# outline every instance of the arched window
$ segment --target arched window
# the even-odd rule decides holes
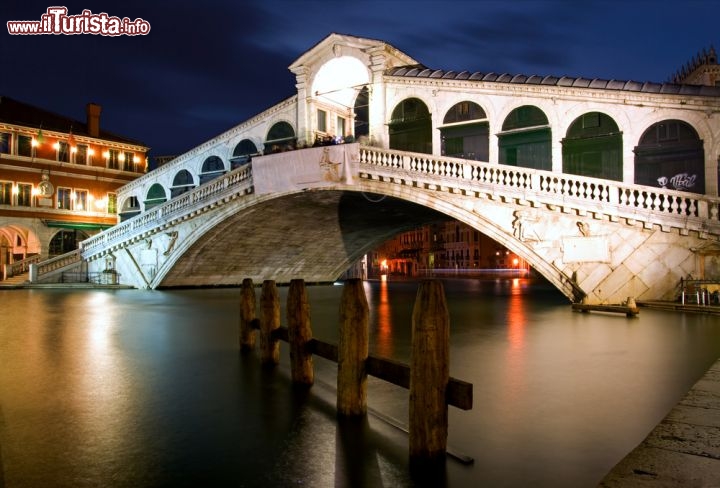
[[[441,134],[441,150],[443,155],[481,161],[489,161],[489,128],[486,114],[480,106],[474,102],[464,101],[453,106],[446,114],[443,120],[443,124],[440,128]]]
[[[137,197],[133,196],[129,196],[123,203],[122,208],[119,215],[121,222],[129,219],[140,213],[141,209],[140,204]]]
[[[251,161],[252,155],[259,154],[259,152],[255,144],[250,139],[243,139],[238,143],[234,149],[231,160],[231,170],[233,170],[241,165]]]
[[[167,201],[167,197],[165,189],[159,183],[155,183],[150,187],[148,191],[147,196],[144,202],[144,206],[146,211],[150,209]]]
[[[271,154],[284,151],[290,149],[295,149],[296,145],[296,136],[294,130],[290,124],[286,122],[276,122],[271,128],[268,133],[265,143],[265,154]]]
[[[225,173],[225,167],[223,161],[217,156],[209,156],[203,163],[199,177],[200,181],[200,185],[215,178]]]
[[[509,165],[528,168],[547,170],[552,170],[551,130],[546,115],[538,107],[526,105],[517,108],[510,112],[503,123],[502,132],[498,135],[499,163]]]
[[[390,145],[390,149],[394,149],[431,154],[432,152],[432,125],[431,116],[427,107],[422,101],[416,98],[409,98],[398,104],[393,111],[389,125]]]
[[[195,186],[193,178],[190,172],[183,169],[175,175],[171,189],[171,199],[191,190]]]
[[[598,112],[590,112],[578,117],[569,127],[566,138],[562,140],[563,173],[564,173],[622,181],[622,135],[613,119],[606,115]]]
[[[643,134],[635,150],[635,180],[636,184],[700,193],[705,193],[705,169],[703,141],[699,137],[694,128],[685,122],[678,120],[664,120],[649,127]]]

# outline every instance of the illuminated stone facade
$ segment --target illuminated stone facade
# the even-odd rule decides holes
[[[100,129],[100,105],[88,104],[86,108],[87,119],[82,122],[59,115],[10,98],[2,96],[0,100],[0,272],[4,266],[32,256],[46,257],[74,250],[80,241],[117,223],[117,192],[119,188],[145,173],[147,147],[141,143],[117,136]]]

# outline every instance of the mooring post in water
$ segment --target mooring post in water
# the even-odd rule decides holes
[[[314,381],[314,377],[312,353],[309,351],[308,344],[312,337],[309,307],[304,280],[300,279],[293,279],[290,283],[287,299],[288,338],[290,354],[292,382],[298,384],[311,386]]]
[[[239,338],[241,351],[247,352],[253,349],[255,345],[255,332],[253,326],[256,316],[256,296],[253,282],[251,278],[245,278],[242,283],[240,302],[240,336]]]
[[[446,392],[449,379],[449,315],[442,283],[438,280],[427,280],[420,283],[412,315],[412,343],[410,375],[409,424],[409,448],[411,461],[444,461],[446,453],[448,428],[448,408],[446,402]]]
[[[338,345],[337,400],[338,415],[346,416],[364,416],[367,412],[367,384],[366,361],[368,357],[369,309],[362,280],[356,278],[347,280],[344,284],[340,307],[340,329]]]
[[[280,351],[279,340],[273,337],[273,332],[280,327],[280,304],[278,292],[276,284],[274,280],[266,280],[263,282],[260,300],[261,304],[260,339],[261,359],[261,364],[270,366],[279,364]]]

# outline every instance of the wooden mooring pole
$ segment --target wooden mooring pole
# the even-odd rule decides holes
[[[340,329],[338,345],[337,400],[338,416],[364,416],[367,412],[367,382],[366,361],[368,357],[369,309],[362,280],[358,278],[345,280],[340,305]]]
[[[253,324],[256,318],[256,299],[254,285],[251,278],[245,278],[242,283],[240,302],[240,335],[239,339],[241,352],[249,352],[255,347],[255,332]]]
[[[267,366],[274,366],[279,364],[280,350],[279,341],[272,333],[280,327],[280,305],[279,296],[276,284],[274,280],[264,280],[262,288],[260,301],[261,305],[260,335],[261,363]]]
[[[292,383],[309,386],[314,383],[314,377],[312,353],[309,349],[309,343],[312,339],[309,306],[304,280],[300,279],[293,279],[290,283],[287,299],[288,338],[290,353]]]
[[[448,429],[448,412],[446,400],[446,392],[449,379],[449,316],[442,282],[438,280],[427,280],[420,283],[412,315],[412,345],[410,373],[409,426],[409,448],[411,461],[444,461],[446,453]]]

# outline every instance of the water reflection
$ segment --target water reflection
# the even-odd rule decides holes
[[[359,425],[336,421],[334,388],[336,364],[316,360],[316,383],[310,391],[296,391],[289,383],[287,346],[281,345],[281,366],[267,372],[256,357],[239,355],[237,339],[239,291],[230,289],[210,290],[86,292],[60,291],[0,291],[4,319],[0,324],[0,462],[0,485],[15,488],[53,487],[222,486],[416,486],[407,465],[407,435],[372,415]],[[720,354],[720,332],[716,317],[657,312],[643,309],[640,319],[571,312],[564,297],[521,278],[514,280],[458,280],[444,282],[451,318],[451,376],[474,383],[474,409],[467,412],[451,408],[448,445],[476,460],[472,467],[448,461],[446,479],[435,480],[437,486],[591,487],[656,424]],[[418,284],[393,282],[365,284],[371,311],[371,351],[407,363],[411,339],[411,315]],[[314,334],[323,340],[337,342],[338,308],[342,287],[310,287],[309,292]],[[368,389],[369,408],[396,419],[406,421],[408,392],[378,380]],[[279,289],[283,303],[288,289]]]

